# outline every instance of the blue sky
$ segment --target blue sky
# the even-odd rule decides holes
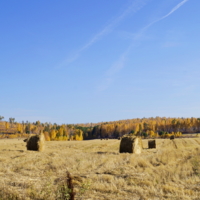
[[[200,117],[200,82],[199,78],[200,72],[200,44],[199,40],[200,30],[200,1],[190,0],[91,0],[56,1],[52,0],[23,1],[8,0],[0,2],[0,82],[1,86],[0,113],[7,121],[9,117],[14,117],[17,122],[24,120],[57,123],[87,123],[147,117]]]

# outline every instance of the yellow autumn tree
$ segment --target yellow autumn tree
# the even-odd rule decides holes
[[[139,124],[137,122],[135,125],[134,132],[136,136],[137,134],[138,133],[140,129],[139,128]]]
[[[58,131],[57,130],[56,139],[59,140],[63,140],[63,137],[64,131],[63,127],[60,127]]]
[[[53,128],[50,132],[50,140],[54,140],[56,137],[56,130],[54,129]]]
[[[67,129],[64,127],[63,132],[63,140],[68,140],[69,133]]]
[[[10,126],[11,125],[7,122],[5,122],[5,127],[7,131],[8,131],[8,130]]]
[[[23,132],[23,128],[21,124],[19,123],[17,123],[17,131],[18,133],[22,133]]]
[[[46,131],[45,130],[44,135],[46,141],[50,141],[51,140],[48,132]]]
[[[83,131],[79,129],[76,129],[75,132],[74,138],[75,140],[79,140],[79,141],[83,140]]]
[[[64,129],[61,127],[58,131],[59,136],[62,137],[64,132]]]
[[[155,137],[156,135],[154,131],[152,130],[150,130],[149,133],[150,137]]]

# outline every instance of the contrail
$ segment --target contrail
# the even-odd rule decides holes
[[[62,62],[60,66],[67,65],[73,62],[79,57],[82,52],[91,46],[96,42],[102,37],[107,34],[113,31],[114,28],[125,18],[130,14],[135,13],[143,7],[146,5],[145,1],[141,0],[135,0],[128,8],[124,10],[124,11],[121,15],[117,17],[113,20],[98,33],[86,44],[83,47],[76,51],[76,53],[70,57],[69,57]]]
[[[163,16],[160,20],[165,18],[172,14],[174,12],[178,9],[184,4],[188,1],[190,0],[184,0],[181,2],[170,11],[167,15]]]
[[[84,46],[79,50],[79,53],[84,50],[90,46],[94,43],[104,35],[105,35],[112,31],[119,22],[123,20],[123,19],[131,13],[135,13],[139,10],[145,5],[144,1],[138,0],[134,1],[120,16],[115,19],[101,31],[97,34]]]
[[[142,32],[147,29],[154,24],[166,18],[176,11],[178,9],[188,1],[190,0],[184,0],[181,2],[172,9],[169,13],[162,17],[150,23],[150,24],[143,28],[141,32]]]
[[[117,73],[123,68],[124,68],[125,63],[127,59],[127,57],[133,46],[133,43],[135,42],[132,42],[131,46],[130,44],[126,51],[122,54],[117,62],[107,70],[106,75],[105,73],[106,79],[110,80],[109,81],[105,86],[105,83],[103,87],[99,87],[100,89],[100,91],[102,91],[108,88],[110,84],[114,81],[113,79],[113,75]],[[172,9],[169,13],[158,19],[152,22],[140,30],[136,36],[134,36],[133,41],[134,41],[138,39],[142,34],[144,32],[150,27],[156,23],[166,18],[176,11],[178,9],[189,0],[184,0],[181,2],[173,8]]]

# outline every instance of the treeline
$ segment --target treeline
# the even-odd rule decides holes
[[[13,120],[15,118],[10,118],[9,122],[0,122],[0,133],[16,135],[17,134],[29,134],[31,133],[36,134],[42,132],[44,133],[46,140],[81,140],[86,139],[109,138],[117,138],[122,136],[125,134],[130,134],[139,135],[143,137],[169,137],[172,135],[180,136],[183,133],[196,133],[200,132],[200,118],[173,118],[157,117],[155,118],[149,118],[122,120],[110,122],[80,124],[65,124],[59,125],[55,123],[54,124],[48,123],[40,123],[40,121],[36,121],[35,123],[26,122],[18,123]]]
[[[64,125],[66,124],[60,125],[48,123],[40,123],[40,121],[36,121],[35,123],[25,122],[20,123],[12,121],[13,122],[9,121],[10,122],[1,122],[0,125],[0,131],[1,135],[5,135],[10,138],[18,137],[30,134],[37,134],[43,132],[45,136],[46,141],[57,140],[83,140],[83,131],[79,129],[77,129],[72,125]]]
[[[154,118],[144,118],[140,119],[140,118],[135,119],[115,121],[111,122],[107,122],[96,125],[94,123],[94,127],[85,127],[77,126],[77,128],[79,128],[83,131],[84,135],[84,137],[88,139],[103,138],[117,138],[122,136],[125,134],[129,134],[140,135],[143,137],[169,137],[172,135],[181,136],[183,132],[184,133],[196,133],[200,132],[200,118],[173,118],[158,117]]]

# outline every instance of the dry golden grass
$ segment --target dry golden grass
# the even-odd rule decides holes
[[[112,199],[121,200],[160,200],[164,199],[175,200],[187,200],[191,199],[196,200],[200,200],[200,138],[187,138],[171,140],[167,139],[156,139],[157,149],[147,149],[148,145],[148,140],[143,140],[144,149],[140,155],[124,153],[119,154],[119,148],[120,140],[101,140],[79,141],[56,141],[46,142],[46,148],[44,152],[26,151],[26,144],[22,139],[4,139],[0,140],[0,200],[6,200],[21,199],[26,200],[30,199],[39,200],[49,200],[60,199],[60,184],[65,176],[67,170],[71,173],[74,178],[74,183],[76,194],[76,199],[89,200],[108,200]]]

